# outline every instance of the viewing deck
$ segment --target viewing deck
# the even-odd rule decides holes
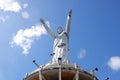
[[[84,71],[86,70],[81,69],[76,65],[62,64],[61,65],[57,64],[53,64],[49,65],[41,66],[42,67],[38,68],[34,71],[30,73],[26,74],[25,78],[22,80],[99,80],[94,76],[95,75],[90,72]]]

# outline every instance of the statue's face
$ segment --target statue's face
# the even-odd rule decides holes
[[[61,34],[63,31],[62,27],[58,27],[58,31],[57,29],[58,34]]]

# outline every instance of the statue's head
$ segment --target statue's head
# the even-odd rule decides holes
[[[58,34],[61,34],[63,31],[62,27],[60,25],[57,30]]]

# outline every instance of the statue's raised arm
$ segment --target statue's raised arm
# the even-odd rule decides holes
[[[67,17],[66,25],[66,29],[65,29],[67,34],[68,34],[69,37],[70,27],[71,20],[72,10],[70,10]]]
[[[44,21],[43,19],[40,19],[41,22],[45,28],[48,33],[54,38],[56,38],[56,35],[54,33],[47,25]]]

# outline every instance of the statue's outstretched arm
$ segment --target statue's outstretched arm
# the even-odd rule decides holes
[[[56,37],[54,33],[47,25],[44,21],[43,19],[40,19],[41,22],[45,28],[48,33],[54,38]]]
[[[68,15],[67,18],[66,25],[66,29],[65,29],[67,34],[68,34],[69,37],[70,27],[71,20],[72,10],[70,10]]]

